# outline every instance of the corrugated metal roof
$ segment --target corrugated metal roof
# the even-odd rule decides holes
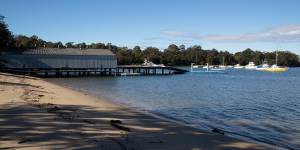
[[[115,55],[110,50],[106,49],[88,49],[70,48],[39,48],[37,49],[31,49],[21,52],[24,54],[33,54],[50,55]]]

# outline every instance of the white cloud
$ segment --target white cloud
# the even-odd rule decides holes
[[[274,28],[266,29],[262,31],[253,33],[238,34],[234,35],[209,34],[205,35],[201,35],[194,33],[178,31],[169,30],[165,30],[161,31],[161,34],[174,37],[188,38],[192,39],[209,41],[214,42],[272,42],[279,43],[277,42],[287,43],[291,43],[300,42],[300,25],[289,25],[287,26],[283,26]]]
[[[164,30],[162,31],[161,32],[161,33],[172,36],[184,36],[189,33],[177,31],[168,30]]]

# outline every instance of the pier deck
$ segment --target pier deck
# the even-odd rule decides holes
[[[2,68],[1,71],[4,72],[19,74],[25,74],[34,76],[45,77],[73,77],[94,76],[122,76],[141,75],[167,75],[182,74],[188,71],[186,71],[186,70],[173,67],[169,67],[151,66],[152,67],[144,66],[119,66],[116,68]]]

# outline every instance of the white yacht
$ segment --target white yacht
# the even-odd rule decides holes
[[[270,68],[270,66],[266,63],[262,64],[262,65],[257,67],[256,70],[264,70],[268,68]]]
[[[288,67],[281,67],[276,65],[278,64],[275,64],[270,67],[263,70],[263,71],[274,72],[286,72],[288,69]]]
[[[289,68],[287,67],[281,67],[277,65],[278,63],[278,54],[276,50],[276,63],[270,67],[263,69],[263,71],[274,72],[284,72],[288,71]]]
[[[222,71],[226,70],[225,61],[225,57],[223,57],[223,64],[218,66],[214,66],[216,67],[211,68],[211,70]]]
[[[255,62],[249,62],[248,65],[245,66],[245,69],[254,70],[258,67],[253,63]]]
[[[215,70],[211,69],[211,66],[209,66],[208,62],[206,66],[205,66],[200,70],[193,70],[195,69],[194,64],[195,63],[191,63],[190,72],[197,73],[225,73],[223,71],[225,70]]]
[[[199,66],[197,65],[193,65],[192,68],[199,68]]]
[[[209,66],[208,65],[201,67],[204,69],[208,69],[213,68],[213,66]]]
[[[240,65],[241,64],[236,64],[233,68],[237,69],[241,69],[245,67]]]
[[[156,64],[152,62],[147,60],[148,59],[145,59],[143,64],[142,65],[142,66],[149,67],[165,67],[165,65],[163,64]]]
[[[212,70],[218,71],[222,71],[226,70],[226,66],[217,66],[219,67],[214,67],[210,69]]]

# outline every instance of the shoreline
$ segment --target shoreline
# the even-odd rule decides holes
[[[204,128],[197,127],[196,128],[197,124],[190,123],[187,121],[172,117],[162,113],[155,112],[151,112],[151,110],[144,109],[125,103],[120,102],[115,100],[109,100],[103,97],[97,96],[99,95],[94,95],[86,91],[74,88],[70,86],[56,83],[49,81],[45,80],[45,81],[65,88],[70,89],[83,94],[98,98],[102,101],[104,101],[120,106],[120,107],[124,107],[132,111],[133,111],[147,115],[153,116],[155,118],[174,123],[184,126],[192,128],[201,132],[207,132],[213,134],[215,133],[211,131],[214,129],[219,129],[217,128],[210,127]],[[283,150],[287,150],[288,148],[279,145],[277,146],[273,143],[269,143],[261,141],[252,137],[243,135],[235,132],[220,130],[225,132],[223,133],[227,134],[225,135],[224,136],[253,143],[265,146],[269,148]]]
[[[153,113],[136,109],[120,104],[93,96],[87,92],[56,84],[40,78],[30,77],[0,73],[1,96],[0,100],[1,108],[0,114],[4,119],[0,119],[0,124],[5,127],[0,130],[2,137],[0,137],[0,149],[4,144],[8,148],[21,148],[28,147],[34,149],[74,148],[79,146],[94,149],[101,147],[105,149],[196,149],[268,149],[269,145],[262,143],[257,144],[250,142],[219,134],[207,132],[180,121]],[[39,114],[41,118],[37,118],[37,122],[49,123],[49,120],[53,125],[47,125],[33,124],[32,121],[27,122],[27,120],[36,119],[27,112]],[[41,133],[34,133],[40,128],[46,130]],[[111,120],[119,120],[121,124],[114,124]],[[14,114],[18,114],[11,119],[7,114]],[[9,126],[17,126],[20,125],[20,127],[13,129]],[[84,136],[88,141],[80,141]],[[24,109],[27,113],[19,112]],[[24,128],[21,128],[20,124],[24,124]],[[62,128],[61,124],[68,124]],[[22,120],[17,119],[22,116]],[[55,144],[58,140],[60,144]],[[45,140],[37,140],[40,138]],[[280,149],[278,146],[274,148]],[[53,132],[53,135],[48,135]],[[57,129],[54,131],[50,129]],[[32,125],[27,127],[28,124]],[[77,143],[75,141],[81,142]]]

